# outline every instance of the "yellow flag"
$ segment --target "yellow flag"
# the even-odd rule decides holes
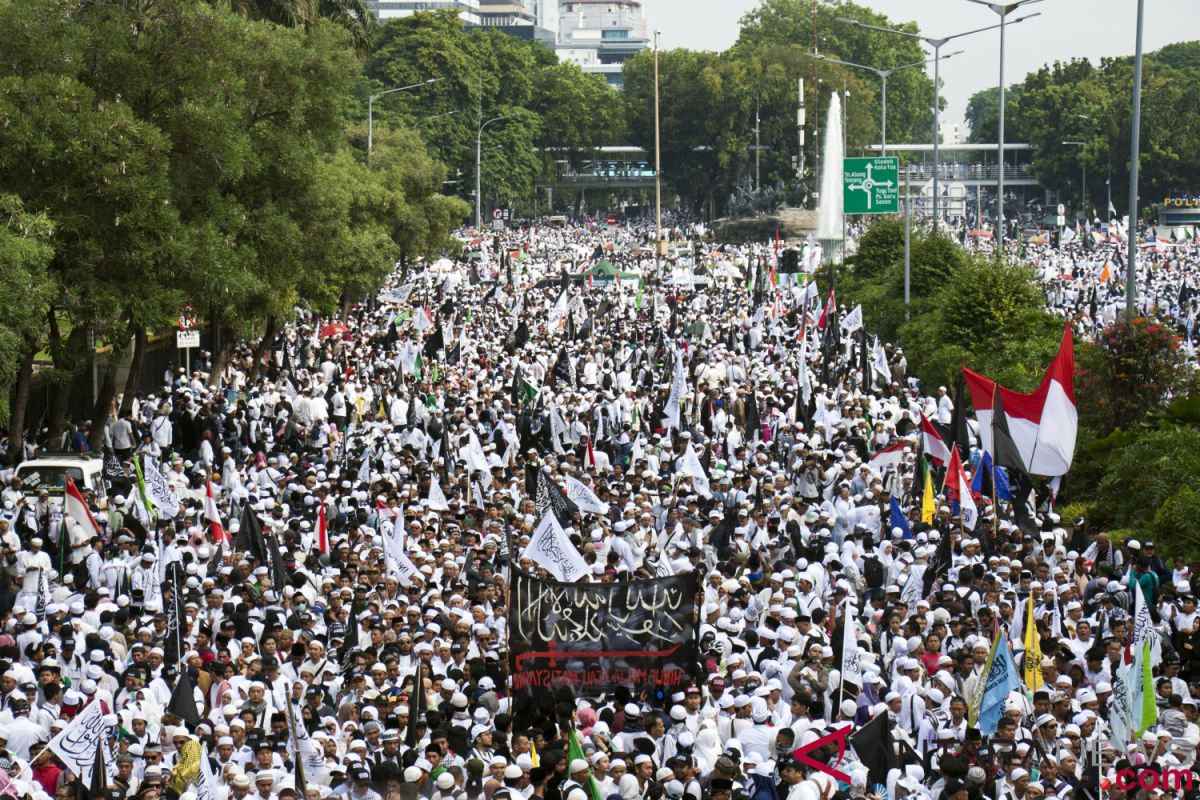
[[[1025,655],[1024,660],[1024,682],[1032,692],[1040,689],[1044,683],[1041,664],[1042,658],[1040,646],[1040,640],[1034,620],[1034,600],[1032,595],[1026,599],[1028,611],[1024,636]]]
[[[924,480],[924,488],[921,507],[921,519],[923,523],[930,524],[934,521],[936,510],[936,505],[932,482],[927,463],[924,463],[922,467],[925,473]]]
[[[530,740],[530,753],[532,766],[536,767],[540,766],[540,760],[536,749],[536,745]]]

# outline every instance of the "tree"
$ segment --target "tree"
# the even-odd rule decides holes
[[[29,213],[16,195],[0,194],[0,424],[10,424],[8,454],[11,465],[22,459],[25,423],[24,413],[37,343],[42,340],[46,310],[53,295],[54,288],[48,270],[54,252],[52,244],[53,226],[47,215]]]
[[[1034,146],[1033,171],[1043,185],[1058,190],[1061,196],[1075,205],[1078,213],[1106,215],[1108,182],[1115,186],[1128,184],[1131,119],[1132,59],[1127,57],[1090,62],[1080,59],[1047,65],[1027,75],[1023,82],[1009,89],[1005,137],[1010,141],[1026,141]],[[1200,74],[1200,42],[1176,43],[1146,56],[1144,68],[1140,176],[1142,195],[1153,200],[1174,193],[1189,191],[1200,179],[1200,137],[1191,134],[1200,126],[1200,107],[1190,99]],[[972,96],[966,113],[973,142],[995,141],[998,112],[998,90],[989,89]],[[1082,170],[1097,178],[1088,181],[1087,197],[1081,197]],[[1117,212],[1123,212],[1124,191],[1112,195]]]
[[[1079,350],[1079,404],[1082,424],[1102,437],[1117,428],[1126,429],[1142,420],[1169,397],[1184,390],[1186,359],[1180,347],[1180,338],[1163,325],[1144,318],[1115,322],[1104,330],[1096,341],[1081,343]]]
[[[901,326],[899,336],[909,361],[927,385],[951,384],[963,363],[1012,389],[1029,392],[1037,385],[1057,350],[1063,328],[1063,320],[1044,311],[1044,298],[1031,270],[1016,264],[997,266],[992,260],[963,254],[948,273],[938,275],[948,264],[930,258],[928,293],[910,322]],[[935,252],[941,251],[941,244],[932,243],[928,246]]]

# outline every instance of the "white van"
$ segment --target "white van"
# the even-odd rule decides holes
[[[48,453],[20,463],[14,475],[22,480],[22,488],[25,495],[35,497],[44,489],[48,491],[51,501],[61,503],[64,495],[66,480],[68,474],[81,492],[93,492],[102,511],[107,505],[107,495],[105,482],[103,478],[103,458],[101,454],[78,454]]]

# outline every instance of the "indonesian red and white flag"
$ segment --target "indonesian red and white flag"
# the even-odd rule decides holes
[[[227,534],[221,521],[212,485],[210,480],[206,480],[206,493],[204,511],[204,517],[210,526],[212,540],[215,544],[227,540]]]
[[[822,310],[817,326],[819,330],[824,330],[830,316],[834,313],[835,305],[835,289],[831,288],[825,305]]]
[[[1032,475],[1054,477],[1066,474],[1071,467],[1078,430],[1078,415],[1075,403],[1073,383],[1075,367],[1072,329],[1068,325],[1065,329],[1058,353],[1049,366],[1038,388],[1030,394],[1022,394],[999,386],[993,381],[964,367],[963,374],[976,411],[982,448],[995,458],[993,427],[994,391],[999,391],[1009,431],[1026,471]]]
[[[91,535],[98,535],[101,528],[91,513],[85,500],[70,476],[66,475],[64,510],[65,514]]]
[[[906,439],[900,439],[881,450],[872,457],[870,463],[875,470],[882,472],[889,468],[898,467],[903,461],[906,449],[912,444]]]
[[[943,488],[943,492],[947,498],[958,506],[958,513],[962,521],[963,527],[968,530],[973,530],[978,518],[978,511],[970,490],[970,483],[967,479],[957,449],[952,447],[950,459]]]
[[[399,511],[393,507],[389,506],[381,499],[377,499],[376,504],[376,508],[377,512],[380,517],[388,517],[392,519],[395,519],[399,517]]]
[[[318,511],[317,540],[318,548],[320,553],[327,554],[330,552],[329,545],[325,503],[320,503]]]
[[[940,465],[944,466],[950,462],[951,455],[950,450],[932,423],[922,414],[920,421],[920,427],[924,452],[936,461]]]

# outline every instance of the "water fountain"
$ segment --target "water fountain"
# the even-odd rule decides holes
[[[836,262],[842,261],[844,240],[843,185],[843,159],[844,155],[842,127],[841,100],[838,93],[834,92],[831,97],[822,152],[823,159],[818,210],[817,237],[824,252],[824,259]]]

